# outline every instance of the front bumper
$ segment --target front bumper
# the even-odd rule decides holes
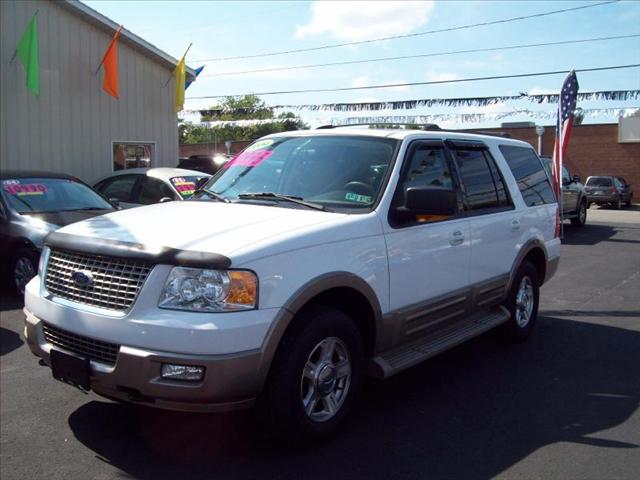
[[[104,397],[172,410],[217,412],[251,407],[261,387],[264,356],[260,350],[237,354],[215,355],[187,355],[129,347],[121,345],[115,365],[109,365],[91,360],[90,382],[92,390]],[[43,321],[25,307],[25,335],[29,348],[49,366],[51,348],[64,349],[53,346],[46,341],[43,329]],[[162,363],[197,365],[205,366],[205,376],[201,382],[190,382],[161,379],[160,372]]]

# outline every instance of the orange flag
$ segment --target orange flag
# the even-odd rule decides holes
[[[118,70],[117,47],[117,40],[123,27],[121,25],[115,33],[106,51],[98,68],[99,71],[100,66],[104,66],[105,75],[103,81],[103,90],[114,98],[119,99],[119,83]]]

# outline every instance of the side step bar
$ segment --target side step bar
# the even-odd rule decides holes
[[[487,331],[509,320],[510,315],[508,310],[501,305],[488,311],[477,313],[446,329],[426,337],[415,340],[395,349],[383,353],[371,359],[369,374],[376,378],[387,378],[462,343]]]

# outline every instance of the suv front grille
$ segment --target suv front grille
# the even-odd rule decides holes
[[[110,343],[75,334],[43,322],[43,330],[46,341],[53,346],[59,347],[64,350],[81,355],[102,363],[110,365],[115,365],[120,345]]]
[[[91,306],[121,311],[127,310],[133,303],[137,295],[153,266],[146,263],[130,260],[90,254],[70,252],[58,249],[51,249],[45,275],[45,288],[52,295],[75,302]],[[77,271],[89,272],[94,280],[91,285],[82,287],[77,285],[71,277]]]

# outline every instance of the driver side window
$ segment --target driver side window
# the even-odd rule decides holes
[[[403,172],[394,197],[392,209],[396,211],[393,214],[393,222],[398,226],[407,226],[419,223],[438,221],[446,219],[438,216],[417,216],[403,213],[396,208],[405,205],[406,192],[409,187],[437,187],[448,190],[454,190],[454,185],[448,159],[443,146],[435,145],[428,143],[419,143],[411,149],[405,161]]]

